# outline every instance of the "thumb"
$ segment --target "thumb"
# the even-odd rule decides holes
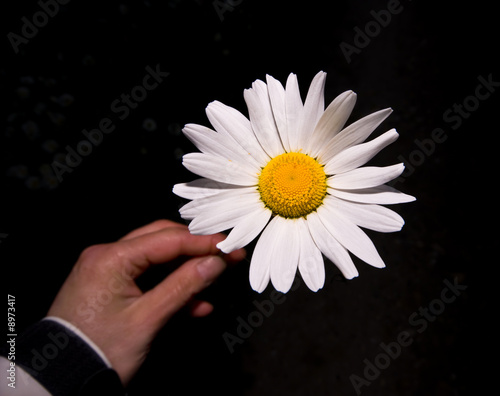
[[[154,288],[145,293],[137,302],[138,306],[138,312],[144,313],[144,320],[151,321],[155,321],[154,327],[158,330],[178,311],[183,307],[197,294],[208,286],[223,272],[226,267],[226,263],[221,257],[212,255],[190,259],[172,273]]]

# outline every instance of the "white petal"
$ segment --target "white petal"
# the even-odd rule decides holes
[[[372,132],[392,113],[392,109],[388,108],[371,114],[349,125],[332,138],[327,144],[323,145],[321,150],[318,155],[318,159],[321,163],[325,164],[332,158],[343,150],[354,145],[365,141]]]
[[[254,132],[258,140],[263,148],[270,157],[274,157],[283,153],[284,149],[281,143],[280,136],[275,122],[268,91],[267,86],[264,82],[257,80],[252,84],[252,88],[244,91],[244,98],[248,108],[251,125]]]
[[[218,133],[225,136],[232,136],[242,130],[244,134],[252,135],[252,131],[250,121],[241,113],[237,110],[218,101],[212,101],[206,108],[206,113],[210,122]]]
[[[245,116],[235,109],[225,105],[218,101],[214,101],[207,106],[206,111],[207,116],[217,132],[225,136],[230,137],[246,152],[253,156],[259,164],[264,165],[268,162],[270,158],[265,152],[255,136],[250,122]]]
[[[323,160],[322,154],[326,143],[339,133],[345,124],[351,113],[356,101],[357,95],[351,91],[346,91],[335,98],[326,109],[316,125],[309,144],[309,152],[312,157],[316,157],[320,156]]]
[[[264,228],[270,219],[272,212],[264,207],[262,206],[250,212],[247,210],[246,215],[242,218],[239,221],[231,231],[225,240],[217,244],[218,248],[225,253],[229,253],[245,246],[258,236],[258,235]]]
[[[267,287],[270,279],[270,268],[272,264],[271,258],[269,253],[275,244],[278,238],[278,232],[280,228],[280,225],[276,219],[280,218],[275,216],[264,229],[256,244],[251,260],[249,274],[249,279],[252,289],[260,293]]]
[[[229,205],[233,202],[239,202],[243,201],[248,202],[260,202],[260,196],[255,187],[240,187],[224,190],[216,194],[208,195],[194,200],[186,204],[178,210],[183,219],[189,220],[193,219],[204,212],[214,212],[223,211],[226,205]]]
[[[335,264],[347,279],[351,279],[358,276],[359,274],[346,248],[340,244],[324,225],[317,211],[312,213],[307,216],[307,224],[314,241],[323,254]]]
[[[221,135],[209,128],[201,125],[193,124],[186,124],[182,130],[185,136],[202,152],[215,155],[218,151],[220,143],[219,143]]]
[[[244,164],[208,154],[200,153],[190,153],[183,156],[183,165],[190,171],[203,177],[225,183],[246,186],[256,185],[258,182],[258,174],[250,167]]]
[[[404,164],[401,163],[390,166],[382,167],[365,167],[359,168],[340,174],[332,176],[328,180],[328,186],[335,189],[363,189],[378,186],[384,184],[400,175],[404,169]]]
[[[357,203],[347,201],[330,196],[329,201],[332,206],[341,211],[343,215],[355,224],[361,227],[381,232],[393,232],[400,231],[404,224],[404,220],[400,215],[393,211],[380,205]]]
[[[253,253],[250,268],[250,283],[253,289],[260,293],[265,289],[271,276],[271,271],[273,271],[273,285],[280,291],[288,291],[291,277],[295,275],[298,263],[299,254],[298,247],[298,240],[295,246],[291,246],[290,239],[297,240],[296,229],[293,224],[289,224],[289,220],[276,216],[270,222],[264,230],[257,243]]]
[[[192,200],[218,194],[218,193],[232,189],[241,188],[240,186],[218,182],[214,180],[204,178],[200,178],[187,183],[181,183],[174,185],[173,192],[177,195],[183,198]]]
[[[296,274],[299,260],[299,249],[300,237],[298,221],[293,219],[285,219],[276,215],[275,219],[277,223],[276,229],[277,237],[273,246],[269,253],[271,260],[270,275],[271,281],[276,290],[284,293],[288,292],[291,287]]]
[[[325,173],[330,175],[342,173],[352,170],[361,166],[368,162],[372,158],[385,147],[396,140],[399,136],[395,129],[391,129],[391,130],[374,139],[369,142],[350,147],[344,150],[332,158],[325,166]]]
[[[235,190],[229,192],[190,202],[187,206],[191,204],[194,205],[192,211],[198,210],[198,214],[194,218],[189,225],[189,230],[192,234],[199,235],[208,235],[227,230],[234,227],[244,217],[250,212],[254,211],[262,207],[262,203],[259,198],[259,192],[246,189],[241,189],[241,193],[237,195]]]
[[[325,282],[325,266],[321,252],[314,242],[310,233],[309,228],[306,222],[303,218],[299,219],[300,233],[300,252],[298,268],[303,280],[310,289],[315,292],[322,288]]]
[[[405,203],[415,201],[415,197],[403,193],[394,188],[387,185],[380,185],[380,186],[363,189],[351,190],[341,190],[330,188],[328,188],[328,193],[339,198],[351,201],[363,203],[380,204],[386,205],[391,204]]]
[[[386,266],[378,253],[373,243],[367,235],[355,224],[344,216],[341,211],[335,208],[328,199],[325,199],[324,204],[319,208],[317,212],[321,220],[332,236],[343,246],[352,253],[362,260],[371,265],[378,268],[382,268]]]
[[[307,153],[308,151],[310,142],[317,123],[324,111],[324,89],[326,77],[326,73],[319,71],[313,79],[310,85],[304,104],[300,127],[298,132],[298,143],[301,148],[302,146]]]
[[[290,148],[291,151],[296,152],[303,148],[299,146],[299,131],[301,123],[303,110],[303,105],[296,75],[291,73],[288,78],[286,84],[285,95],[288,139]]]
[[[200,151],[226,159],[243,163],[253,168],[256,172],[260,171],[260,165],[253,157],[234,141],[231,137],[223,135],[203,126],[192,124],[188,124],[182,129],[185,135]]]
[[[189,223],[189,231],[194,235],[211,235],[235,227],[249,212],[259,208],[255,202],[240,202],[227,205],[223,208],[219,206],[219,210],[211,212],[202,212]]]
[[[268,88],[269,96],[276,125],[280,136],[281,142],[285,150],[285,151],[289,152],[290,150],[288,139],[286,112],[285,90],[281,83],[277,80],[272,77],[273,76],[266,75],[266,79]]]

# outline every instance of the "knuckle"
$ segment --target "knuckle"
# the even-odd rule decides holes
[[[166,219],[158,219],[150,224],[160,226],[167,227],[172,225],[172,222]]]
[[[164,219],[158,219],[151,223],[151,226],[153,226],[156,228],[167,228],[183,226],[181,224],[174,222],[170,220]]]
[[[77,262],[77,266],[79,273],[101,273],[109,268],[110,265],[115,261],[116,253],[114,253],[113,244],[96,244],[98,245],[93,245],[86,248],[81,252]]]
[[[97,245],[93,245],[86,248],[81,252],[79,257],[79,261],[83,263],[90,263],[94,262],[100,257],[108,250],[108,246],[105,244],[99,244]]]

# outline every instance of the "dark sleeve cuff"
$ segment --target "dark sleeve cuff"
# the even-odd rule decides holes
[[[58,322],[51,320],[42,320],[29,328],[17,338],[16,347],[16,363],[22,367],[54,396],[83,396],[101,394],[112,396],[124,396],[126,393],[117,374],[113,369],[108,367],[104,360],[81,338],[74,332]]]

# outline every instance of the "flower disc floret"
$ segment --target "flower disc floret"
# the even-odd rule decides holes
[[[276,215],[286,218],[296,218],[305,217],[309,214],[314,211],[322,204],[327,192],[327,177],[324,171],[324,167],[313,158],[303,153],[291,152],[279,155],[269,161],[260,174],[258,188],[262,200],[267,207]]]

